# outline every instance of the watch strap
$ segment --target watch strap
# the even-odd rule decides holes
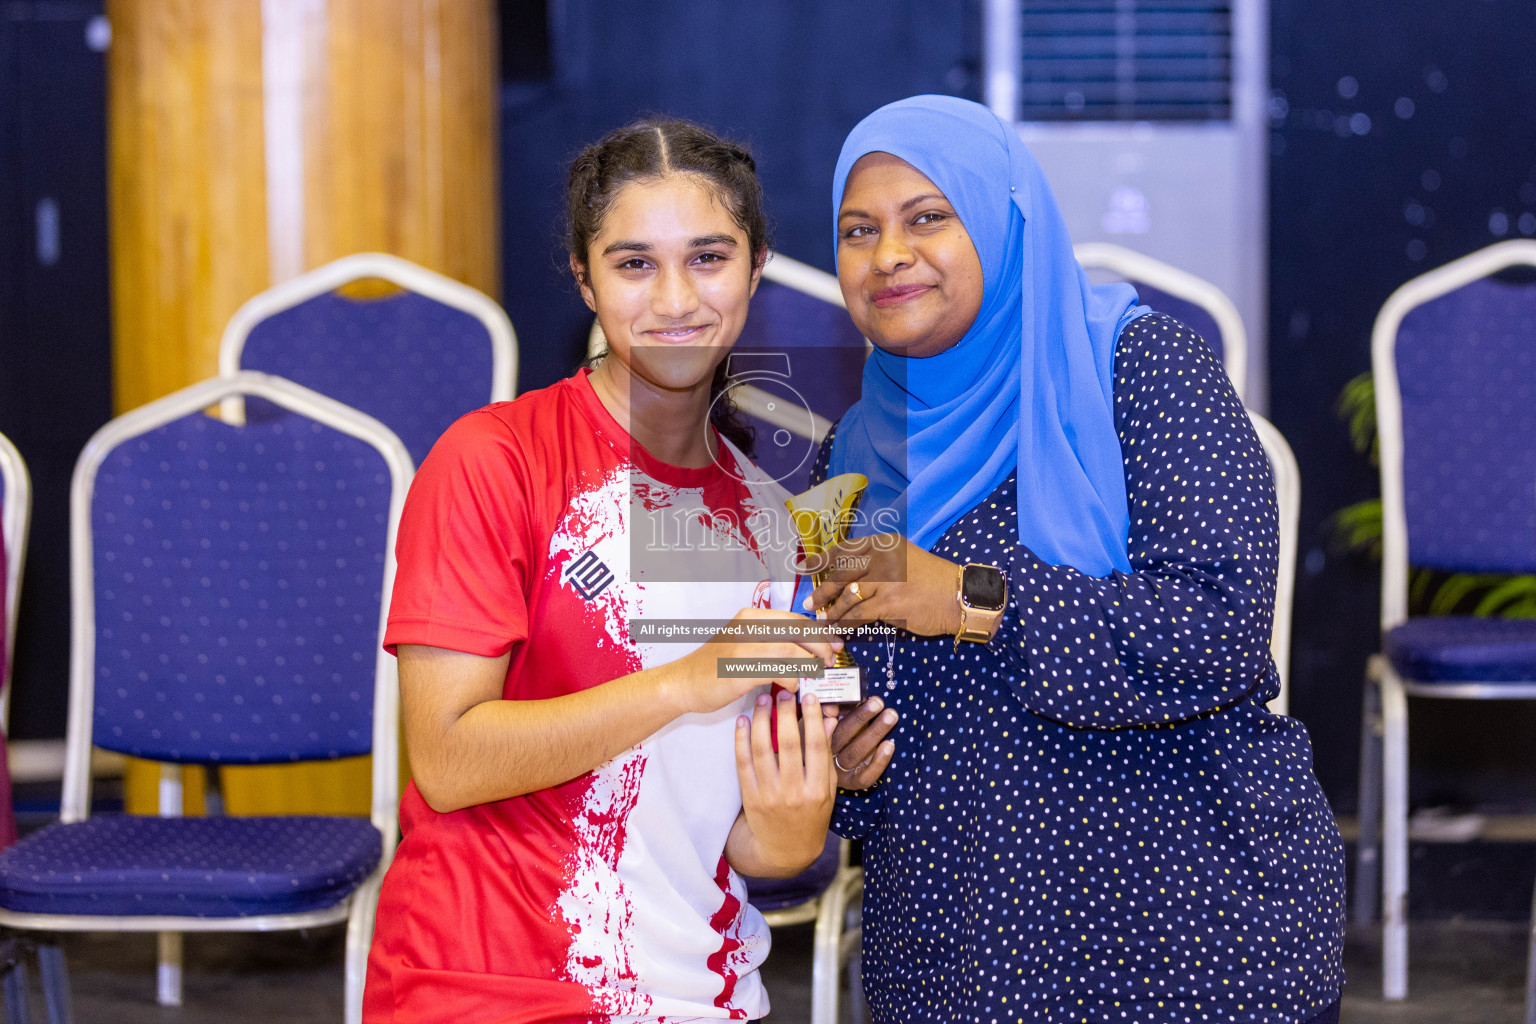
[[[957,600],[960,606],[961,626],[956,635],[956,649],[961,641],[976,643],[988,643],[995,634],[1006,607],[1006,596],[1002,607],[995,609],[976,608],[966,602],[964,590],[965,570],[973,564],[978,568],[990,569],[1003,577],[1004,591],[1006,595],[1006,578],[997,567],[972,563],[960,567],[957,576]]]

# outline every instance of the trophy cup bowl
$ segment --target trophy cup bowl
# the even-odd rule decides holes
[[[814,567],[810,575],[813,585],[822,585],[832,569],[825,556],[848,538],[858,504],[869,481],[861,474],[848,473],[832,477],[816,487],[788,499],[786,503],[805,558]],[[837,654],[835,665],[826,669],[820,678],[804,678],[800,680],[801,693],[814,693],[822,703],[848,704],[863,701],[866,692],[864,671],[845,650]]]

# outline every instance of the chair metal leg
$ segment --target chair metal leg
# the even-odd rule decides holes
[[[855,956],[850,961],[848,967],[849,1000],[850,1006],[850,1024],[868,1024],[868,1006],[863,992],[862,981],[862,956]]]
[[[843,868],[822,896],[815,927],[812,993],[811,1024],[837,1024],[839,1008],[839,983],[845,943],[844,928],[848,910],[862,895],[863,873],[861,868]]]
[[[158,937],[157,999],[158,1005],[180,1007],[183,1002],[183,935],[178,932],[160,932]]]
[[[868,1006],[864,993],[862,979],[862,922],[861,905],[851,907],[848,914],[849,924],[844,933],[842,957],[847,961],[847,975],[850,1016],[850,1024],[868,1024]]]
[[[1536,1024],[1536,891],[1533,891],[1532,912],[1530,923],[1530,929],[1527,978],[1526,983],[1525,1024]]]
[[[1379,654],[1368,659],[1363,697],[1358,791],[1359,827],[1353,913],[1354,923],[1363,928],[1376,920],[1380,845],[1382,738],[1380,683],[1384,661]]]
[[[1382,909],[1383,997],[1387,1000],[1402,1000],[1407,996],[1408,923],[1407,918],[1408,878],[1408,724],[1406,695],[1401,681],[1390,666],[1382,666],[1380,688],[1383,722],[1383,873]]]
[[[72,1024],[72,1009],[66,960],[61,945],[55,940],[45,938],[38,941],[37,950],[41,980],[49,1024]]]
[[[162,1006],[181,1006],[183,1001],[183,936],[178,932],[159,932],[158,938],[157,1001]],[[158,798],[160,818],[179,817],[183,814],[183,773],[179,764],[161,763]]]
[[[385,866],[381,866],[374,875],[365,881],[354,895],[349,914],[346,942],[345,971],[344,1024],[362,1024],[364,992],[368,954],[370,949],[378,898]]]
[[[11,1024],[30,1024],[31,1019],[28,995],[28,974],[21,944],[15,940],[9,940],[4,968],[3,993],[7,1021]]]

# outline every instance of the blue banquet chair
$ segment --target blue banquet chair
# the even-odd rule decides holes
[[[1408,615],[1409,565],[1451,572],[1528,574],[1536,571],[1536,342],[1536,286],[1507,283],[1491,276],[1512,267],[1536,267],[1536,240],[1499,243],[1415,278],[1390,295],[1376,319],[1372,339],[1383,512],[1382,649],[1368,667],[1362,730],[1358,893],[1374,879],[1380,815],[1383,996],[1392,1001],[1407,995],[1408,769],[1408,696],[1469,699],[1536,699],[1536,620]]]
[[[286,930],[347,921],[345,1020],[360,1021],[364,968],[379,884],[397,839],[398,691],[395,661],[379,646],[394,572],[394,534],[413,468],[402,442],[377,420],[289,381],[246,371],[202,382],[116,418],[92,436],[76,465],[71,491],[72,627],[70,698],[61,818],[0,854],[0,926],[44,932],[135,931],[161,935],[160,1002],[180,1003],[180,941],[184,932]],[[278,763],[339,758],[373,754],[371,818],[305,816],[181,818],[180,766]],[[89,815],[91,745],[163,763],[159,816]],[[230,397],[261,399],[242,426],[217,421],[203,412]]]
[[[291,279],[252,298],[233,315],[221,338],[219,360],[221,376],[249,369],[282,376],[360,410],[384,423],[400,437],[417,465],[454,419],[490,403],[514,398],[518,349],[513,328],[502,309],[487,296],[461,283],[394,256],[375,252],[350,255]],[[343,286],[366,279],[384,280],[400,289],[380,298],[352,298],[336,291]],[[223,411],[225,420],[239,422],[241,403],[232,400]]]
[[[1142,302],[1154,310],[1174,317],[1202,336],[1223,364],[1240,399],[1246,400],[1247,366],[1247,335],[1237,308],[1225,294],[1212,283],[1150,256],[1112,243],[1090,242],[1074,246],[1074,253],[1082,267],[1134,284]]]

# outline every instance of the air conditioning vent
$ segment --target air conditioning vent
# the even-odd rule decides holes
[[[1197,0],[1022,0],[1019,9],[1021,37],[1019,85],[1020,121],[1230,121],[1232,85],[1232,3]]]

